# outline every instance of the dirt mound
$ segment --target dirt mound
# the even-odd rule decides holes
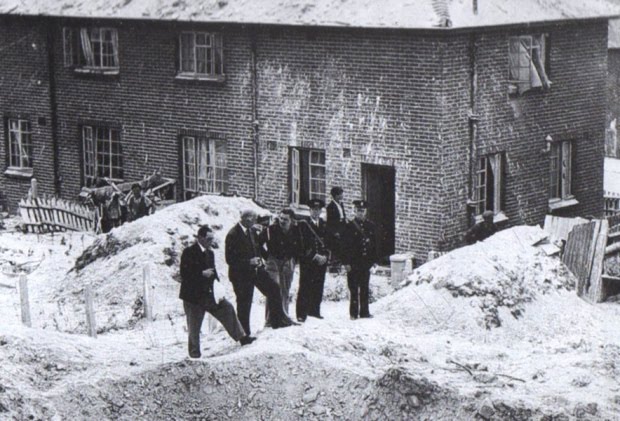
[[[96,293],[95,308],[99,333],[132,326],[143,317],[144,272],[146,268],[153,293],[155,318],[182,316],[182,306],[178,299],[179,261],[183,249],[194,241],[194,235],[200,225],[207,224],[214,229],[218,243],[222,246],[216,253],[216,263],[224,286],[230,297],[233,289],[227,279],[227,269],[222,248],[227,231],[239,220],[239,212],[244,209],[253,209],[260,214],[268,213],[249,199],[212,196],[201,196],[189,201],[170,206],[154,214],[114,229],[108,234],[98,236],[76,259],[73,267],[63,279],[47,280],[53,287],[52,299],[57,305],[42,310],[46,315],[42,318],[50,321],[42,327],[52,327],[65,332],[82,332],[86,330],[84,317],[70,316],[84,312],[84,290],[86,285],[91,285]]]
[[[557,257],[549,257],[540,249],[532,245],[536,243],[546,235],[539,227],[519,226],[498,233],[482,242],[455,250],[418,268],[408,279],[405,288],[385,303],[389,310],[400,311],[399,306],[421,296],[420,292],[425,290],[416,287],[426,284],[431,285],[439,293],[431,294],[447,303],[455,299],[460,300],[461,314],[456,314],[455,319],[474,318],[478,326],[488,329],[501,326],[503,322],[502,314],[506,309],[513,318],[520,318],[526,309],[526,305],[540,296],[558,291],[574,289],[575,279]]]

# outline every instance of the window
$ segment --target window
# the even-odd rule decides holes
[[[207,138],[206,136],[182,136],[183,156],[183,168],[184,190],[187,198],[202,193],[226,193],[228,189],[227,144],[224,140]]]
[[[479,158],[476,173],[476,183],[474,193],[474,203],[476,215],[481,215],[485,210],[490,210],[497,214],[502,211],[503,179],[503,154],[499,153],[485,156]]]
[[[570,141],[555,142],[551,145],[550,160],[550,185],[549,198],[552,200],[563,200],[572,198],[571,190],[572,152],[572,146]]]
[[[16,168],[32,168],[32,153],[31,130],[30,122],[28,120],[20,119],[8,119],[8,125],[9,157],[9,167]]]
[[[290,158],[290,172],[291,202],[295,205],[305,204],[311,199],[317,198],[326,201],[326,179],[325,152],[320,150],[292,148]]]
[[[112,28],[72,28],[64,27],[63,32],[64,60],[65,67],[75,67],[76,71],[109,73],[117,73],[119,68],[118,47],[118,34],[116,29]]]
[[[509,42],[509,63],[510,61],[509,81],[519,95],[533,88],[541,88],[548,89],[551,83],[547,76],[548,70],[545,65],[548,65],[547,54],[547,42],[545,34],[538,36],[520,36],[510,37]]]
[[[179,38],[179,75],[197,78],[203,78],[217,80],[222,79],[224,75],[223,62],[223,42],[221,34],[201,32],[182,32]]]
[[[89,187],[95,185],[98,179],[105,178],[109,178],[115,181],[122,181],[124,176],[120,134],[120,130],[106,127],[87,126],[83,126],[82,131],[83,139],[84,169],[85,185]]]

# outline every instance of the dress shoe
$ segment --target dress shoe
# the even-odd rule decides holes
[[[256,337],[254,337],[246,335],[247,336],[242,337],[239,341],[242,347],[243,346],[248,345],[255,341],[256,339]]]
[[[373,318],[374,316],[370,314],[366,315],[361,315],[360,318]]]
[[[306,318],[301,317],[297,317],[297,321],[301,323],[302,323],[306,321]]]
[[[350,316],[351,321],[352,320],[355,320],[359,317],[355,316]]]
[[[196,360],[201,358],[201,354],[195,354],[191,355],[190,353],[189,358],[191,360]]]
[[[324,319],[324,317],[320,315],[314,315],[310,314],[309,316],[312,317],[319,319]]]

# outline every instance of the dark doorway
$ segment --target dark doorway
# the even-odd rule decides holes
[[[377,240],[378,254],[381,259],[380,264],[389,264],[389,256],[393,254],[395,250],[395,170],[393,167],[367,164],[362,164],[362,190],[366,200],[368,201],[368,218],[375,223],[377,230]]]

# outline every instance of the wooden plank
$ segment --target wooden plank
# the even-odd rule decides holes
[[[22,323],[28,327],[32,327],[30,308],[29,301],[28,284],[26,275],[22,274],[19,278],[19,289],[20,295],[21,313]]]
[[[603,280],[607,281],[620,282],[620,277],[604,274],[603,273],[602,278]]]
[[[602,275],[606,244],[607,242],[608,224],[608,220],[602,220],[600,224],[600,231],[596,242],[594,255],[592,265],[592,269],[590,277],[590,289],[588,293],[592,302],[598,303],[604,301],[606,293],[602,280]]]
[[[96,338],[97,334],[95,313],[94,312],[94,295],[92,285],[88,284],[85,289],[85,302],[86,312],[88,331],[89,336]]]

